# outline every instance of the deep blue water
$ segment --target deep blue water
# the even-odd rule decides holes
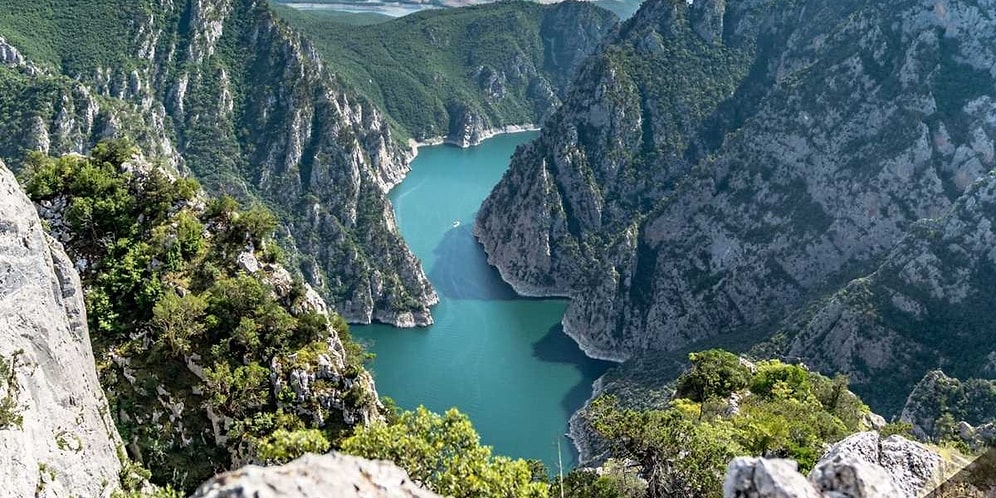
[[[493,446],[498,454],[543,460],[551,470],[556,470],[559,440],[565,467],[575,464],[574,448],[564,436],[570,415],[590,396],[591,384],[610,364],[587,358],[570,338],[563,334],[559,324],[567,304],[564,300],[519,298],[500,278],[496,270],[487,264],[485,254],[471,234],[477,208],[508,167],[508,161],[516,146],[535,137],[535,133],[501,135],[470,149],[442,146],[422,148],[407,179],[390,194],[402,235],[420,259],[441,300],[433,310],[435,325],[422,329],[396,329],[385,325],[353,326],[352,333],[377,355],[372,364],[379,392],[394,399],[401,407],[411,409],[421,404],[439,413],[454,406],[470,416],[484,443]]]

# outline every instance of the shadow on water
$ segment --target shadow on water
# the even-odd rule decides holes
[[[460,300],[503,300],[524,299],[516,294],[512,287],[502,280],[496,268],[488,265],[485,253],[474,238],[471,223],[465,223],[446,232],[441,241],[433,251],[436,257],[435,265],[429,273],[429,277],[438,293],[448,298]]]
[[[592,383],[617,363],[589,358],[582,352],[577,344],[568,336],[564,333],[562,324],[557,324],[551,328],[543,338],[533,344],[533,355],[541,361],[555,363],[566,363],[576,366],[583,378],[565,394],[561,401],[561,407],[569,414],[581,408],[590,396]]]

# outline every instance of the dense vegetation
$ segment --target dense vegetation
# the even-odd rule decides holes
[[[540,89],[535,88],[538,75],[549,81],[568,79],[569,74],[555,74],[566,70],[550,66],[550,56],[542,35],[549,37],[556,34],[542,32],[548,15],[577,15],[604,25],[610,24],[611,14],[587,5],[542,5],[531,2],[509,1],[460,9],[428,10],[360,29],[343,23],[331,22],[327,14],[283,8],[278,11],[282,17],[311,39],[327,64],[340,76],[382,108],[410,134],[418,138],[448,135],[452,118],[464,115],[480,115],[490,120],[492,126],[537,122],[549,102]]]
[[[0,16],[0,34],[35,62],[54,68],[60,68],[70,75],[77,76],[87,73],[97,66],[116,67],[127,70],[137,67],[138,62],[132,55],[120,50],[130,44],[134,22],[152,15],[153,11],[148,3],[139,1],[113,1],[93,2],[86,0],[35,0],[28,2],[13,0],[0,0],[0,11],[8,14]],[[131,22],[121,22],[126,18]]]
[[[466,416],[453,408],[441,415],[430,412],[422,406],[415,410],[401,413],[390,423],[377,423],[370,426],[357,428],[354,435],[343,442],[343,451],[367,458],[390,460],[407,470],[411,477],[439,494],[459,498],[468,497],[548,497],[545,470],[536,473],[529,462],[492,455],[490,447],[480,445],[479,437]]]
[[[674,399],[665,408],[636,410],[621,407],[614,397],[602,397],[595,400],[587,415],[589,423],[608,442],[611,458],[636,462],[647,485],[647,496],[722,496],[721,487],[727,464],[735,456],[748,455],[795,459],[804,473],[810,470],[828,445],[864,428],[868,408],[849,390],[846,377],[828,378],[800,367],[775,360],[750,364],[725,351],[710,350],[689,355],[692,366],[678,378]],[[609,474],[601,478],[604,489],[624,489],[617,483],[622,477]],[[635,496],[630,494],[606,492],[603,496]]]
[[[375,400],[356,379],[362,372],[363,352],[349,340],[346,324],[336,316],[330,318],[307,304],[304,284],[276,278],[280,249],[269,239],[277,220],[260,206],[242,210],[232,198],[204,199],[192,179],[173,179],[134,156],[136,151],[125,142],[103,142],[87,156],[46,157],[36,153],[28,158],[24,179],[29,196],[50,211],[49,222],[82,268],[90,330],[100,373],[119,430],[131,453],[152,471],[153,482],[188,489],[236,462],[282,462],[308,451],[326,451],[347,427],[339,411],[321,406],[317,399],[324,390],[347,409],[369,406]],[[308,369],[316,362],[343,355],[332,346],[341,340],[347,346],[344,370],[338,384],[319,378],[311,388],[315,396],[309,397],[278,381],[285,370]],[[258,258],[263,269],[251,273],[241,261]]]

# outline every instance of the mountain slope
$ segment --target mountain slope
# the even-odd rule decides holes
[[[161,144],[161,156],[194,173],[210,191],[231,193],[245,199],[261,199],[276,209],[289,229],[286,242],[306,276],[352,321],[367,322],[375,319],[408,326],[431,322],[428,307],[437,300],[418,264],[397,233],[384,192],[403,177],[410,150],[395,140],[378,110],[354,97],[325,67],[315,53],[275,17],[262,1],[191,1],[178,3],[127,2],[94,4],[90,2],[37,3],[6,0],[0,8],[24,13],[0,23],[0,34],[15,43],[25,62],[13,68],[15,83],[32,88],[62,85],[48,98],[16,102],[14,91],[4,105],[19,110],[11,126],[20,125],[22,140],[5,147],[8,155],[49,142],[53,153],[84,152],[99,136],[150,135],[140,145]],[[123,118],[94,120],[113,106],[123,107],[135,126]],[[97,26],[81,20],[99,18]],[[91,129],[79,123],[95,123]]]
[[[412,152],[403,135],[427,136],[447,133],[460,144],[477,143],[490,127],[541,120],[555,106],[573,68],[592,50],[614,21],[611,14],[585,4],[546,6],[516,2],[438,14],[428,13],[360,31],[362,41],[393,40],[385,53],[379,43],[359,48],[351,44],[325,62],[313,46],[282,22],[262,0],[188,0],[180,2],[109,2],[0,0],[0,9],[19,14],[0,19],[0,88],[0,127],[10,138],[0,143],[0,154],[17,167],[27,149],[50,153],[85,152],[101,138],[129,136],[152,157],[197,177],[209,191],[267,203],[283,220],[282,243],[289,250],[294,267],[351,322],[381,321],[407,327],[431,323],[429,308],[437,299],[419,264],[399,237],[385,193],[405,176]],[[491,42],[517,40],[507,30],[523,36],[514,50],[491,50]],[[426,60],[429,47],[442,65],[411,68],[413,60]],[[445,51],[429,33],[450,37]],[[376,74],[381,87],[371,88],[367,74]],[[431,67],[446,67],[443,73],[429,74]],[[444,78],[448,86],[424,78]],[[417,108],[424,103],[441,113]],[[381,109],[398,114],[392,121]],[[385,59],[389,68],[374,63]]]
[[[601,52],[584,65],[569,97],[538,139],[515,156],[511,169],[482,207],[475,230],[491,261],[518,290],[531,294],[572,296],[564,327],[590,355],[622,360],[647,351],[672,351],[705,341],[751,345],[768,337],[786,319],[856,278],[871,273],[920,219],[940,217],[993,163],[993,78],[992,11],[969,1],[877,3],[873,2],[678,2],[649,1]],[[792,351],[829,369],[859,370],[835,360],[833,346],[818,353],[801,346]],[[939,341],[952,338],[951,318],[916,325]],[[920,378],[930,361],[924,360],[908,372],[910,383]]]
[[[280,9],[280,15],[314,41],[324,61],[346,80],[398,122],[404,131],[418,140],[445,135],[453,143],[465,146],[478,143],[488,130],[510,125],[542,122],[560,103],[575,69],[616,23],[613,15],[588,3],[568,2],[549,5],[517,1],[496,3],[465,8],[423,11],[388,22],[362,28],[331,22],[326,15],[290,9]]]
[[[788,324],[780,332],[792,340],[786,354],[804,359],[811,365],[826,371],[845,371],[883,406],[895,413],[916,381],[929,369],[942,368],[958,378],[992,377],[996,371],[991,311],[996,305],[990,289],[994,279],[993,269],[996,262],[993,246],[996,238],[990,227],[996,219],[996,177],[990,174],[972,185],[948,213],[938,219],[920,222],[895,246],[874,273],[850,282],[809,314]],[[979,424],[978,416],[970,421]]]

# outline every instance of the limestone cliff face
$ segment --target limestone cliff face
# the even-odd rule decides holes
[[[264,201],[282,214],[292,258],[309,281],[350,321],[366,323],[375,320],[406,326],[431,324],[429,308],[437,299],[417,261],[398,234],[385,193],[405,176],[411,150],[394,138],[381,112],[346,89],[306,42],[276,19],[264,2],[251,0],[191,0],[182,2],[143,3],[140,9],[121,9],[119,24],[130,28],[112,60],[74,68],[71,80],[57,63],[42,64],[41,74],[29,74],[30,54],[4,56],[24,84],[17,88],[26,96],[38,93],[34,88],[56,86],[58,93],[33,99],[9,128],[18,131],[4,153],[11,158],[25,147],[56,153],[85,152],[95,140],[108,135],[131,135],[151,156],[193,173],[213,193],[230,193],[240,198]]]
[[[10,368],[9,377],[0,382],[0,397],[11,402],[0,411],[13,407],[20,421],[0,428],[0,482],[4,483],[3,494],[11,496],[99,496],[117,488],[121,463],[118,458],[119,437],[108,412],[108,406],[96,375],[86,322],[82,288],[73,265],[58,243],[47,236],[32,204],[20,190],[12,174],[0,162],[0,361]]]
[[[650,0],[581,71],[562,109],[546,124],[540,138],[517,153],[510,170],[480,210],[475,231],[493,263],[520,292],[538,295],[572,296],[564,327],[590,355],[621,360],[645,350],[673,350],[715,336],[761,337],[809,300],[871,271],[922,218],[939,218],[993,163],[993,81],[989,71],[996,59],[990,44],[992,13],[968,1],[906,1],[883,6],[875,2],[677,2]],[[899,338],[874,334],[883,344]],[[821,358],[832,363],[832,348]],[[944,286],[936,291],[954,297]]]
[[[530,123],[541,124],[554,113],[567,93],[575,73],[586,57],[593,53],[607,34],[611,32],[616,20],[610,15],[583,3],[563,2],[549,7],[544,7],[539,18],[538,40],[542,55],[529,53],[525,48],[535,43],[529,40],[518,40],[507,48],[510,53],[503,56],[503,64],[481,64],[473,70],[473,76],[481,93],[481,101],[456,101],[448,106],[449,127],[446,133],[446,142],[463,147],[478,145],[504,127]],[[512,117],[506,107],[521,108],[518,119]],[[432,130],[413,130],[418,136],[431,136]],[[479,26],[471,26],[470,30],[487,29]],[[467,57],[472,60],[476,57],[471,52]]]
[[[821,369],[848,372],[859,388],[871,393],[892,412],[897,411],[916,382],[931,368],[942,368],[961,378],[977,377],[990,378],[994,370],[993,334],[990,313],[996,303],[990,290],[996,255],[992,250],[996,237],[991,227],[996,219],[996,176],[988,174],[973,184],[945,215],[920,222],[893,248],[874,272],[852,281],[827,300],[812,314],[783,329],[792,340],[788,352]],[[972,423],[987,422],[993,408],[991,402],[980,404]]]

